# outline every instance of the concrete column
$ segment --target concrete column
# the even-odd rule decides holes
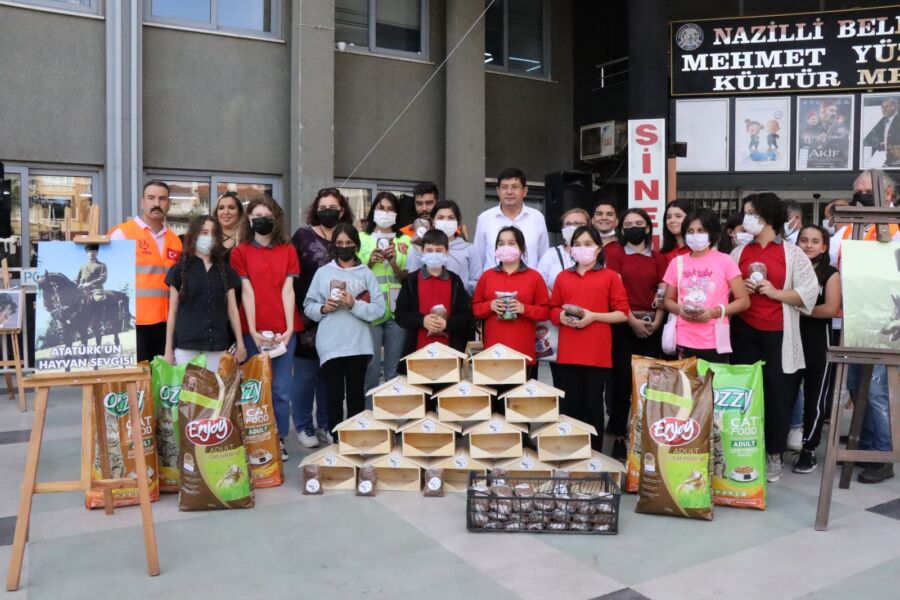
[[[441,196],[458,201],[471,237],[474,233],[475,222],[484,205],[485,151],[485,83],[484,50],[485,29],[482,17],[446,64],[446,76],[445,189]],[[485,8],[484,0],[454,0],[446,2],[446,52],[450,52]]]
[[[629,118],[668,118],[668,62],[667,55],[669,38],[668,29],[668,3],[663,0],[629,0],[628,5],[628,35],[629,77],[628,81],[629,101]]]
[[[291,231],[304,224],[302,214],[319,189],[333,185],[334,155],[334,20],[335,0],[293,0],[291,24],[291,147],[289,183],[290,194],[283,204],[290,217]]]
[[[105,192],[101,216],[106,222],[101,224],[101,230],[114,226],[137,214],[139,197],[143,182],[142,145],[142,42],[143,0],[133,0],[129,2],[106,2],[106,145]]]

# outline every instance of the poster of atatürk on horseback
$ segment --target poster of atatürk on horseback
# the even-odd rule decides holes
[[[135,366],[136,360],[134,241],[125,240],[96,245],[57,241],[38,243],[36,323],[35,334],[35,367],[38,372],[64,372],[93,371]]]

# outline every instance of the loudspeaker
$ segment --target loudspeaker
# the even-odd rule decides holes
[[[546,174],[544,179],[545,183],[545,219],[549,232],[561,232],[561,218],[564,213],[574,208],[582,208],[590,214],[592,207],[592,175],[588,173],[575,171],[560,171]]]
[[[677,157],[687,157],[687,142],[672,142],[672,156]]]

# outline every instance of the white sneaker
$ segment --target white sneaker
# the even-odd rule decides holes
[[[296,436],[298,441],[303,447],[308,448],[314,448],[319,446],[319,440],[315,434],[311,435],[303,431],[299,431]]]
[[[776,482],[781,478],[783,467],[783,460],[781,454],[767,454],[766,466],[767,470],[767,482]]]
[[[798,452],[802,449],[803,437],[803,431],[802,427],[791,427],[788,434],[786,448],[790,450]]]
[[[316,438],[323,444],[330,445],[334,443],[331,433],[323,429],[316,429],[315,434]]]

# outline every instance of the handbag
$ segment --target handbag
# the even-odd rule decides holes
[[[732,349],[730,337],[730,323],[725,323],[725,306],[720,304],[721,312],[721,316],[716,319],[714,333],[715,331],[716,352],[719,354],[728,354],[732,353]]]
[[[674,355],[676,351],[676,334],[677,314],[670,313],[663,328],[662,337],[662,352],[669,355]],[[680,306],[680,285],[683,269],[683,256],[679,255],[676,259],[676,287],[677,301]]]

